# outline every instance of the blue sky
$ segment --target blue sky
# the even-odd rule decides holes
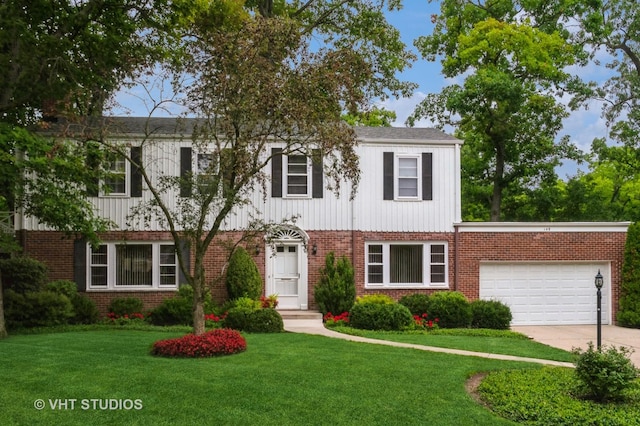
[[[432,14],[437,14],[439,10],[439,3],[430,3],[426,0],[405,0],[404,8],[400,11],[389,13],[388,18],[393,25],[400,30],[403,40],[408,47],[415,51],[419,58],[412,67],[401,74],[402,79],[417,83],[418,87],[411,98],[389,99],[381,102],[380,106],[396,112],[397,116],[394,126],[403,126],[406,119],[412,112],[416,105],[429,93],[437,93],[445,86],[454,83],[444,78],[441,74],[440,61],[428,62],[421,58],[413,46],[413,42],[418,36],[430,34],[433,28],[430,18]],[[572,141],[580,148],[585,151],[589,151],[592,140],[596,137],[604,137],[607,133],[606,123],[601,117],[601,105],[593,101],[588,107],[573,112],[569,118],[565,120],[564,127],[559,136],[570,135]],[[123,92],[116,100],[130,109],[128,113],[135,116],[144,116],[148,115],[144,106],[128,93]],[[574,70],[586,79],[600,81],[608,77],[608,72],[604,67],[593,64],[584,68]],[[575,165],[569,163],[559,170],[560,177],[575,173]],[[416,126],[429,127],[433,124],[426,119],[418,122]],[[139,88],[135,89],[140,97],[145,97]],[[115,112],[119,115],[123,113],[120,110]]]

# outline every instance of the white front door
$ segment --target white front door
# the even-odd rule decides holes
[[[269,279],[268,294],[277,294],[278,298],[278,309],[307,309],[306,258],[303,244],[299,242],[279,242],[275,244],[275,252],[269,261],[271,268]]]

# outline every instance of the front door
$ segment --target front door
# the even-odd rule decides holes
[[[270,260],[271,268],[270,281],[268,289],[269,294],[276,294],[278,297],[278,309],[307,309],[306,278],[304,265],[302,261],[304,257],[304,245],[300,242],[279,242],[275,244],[275,254]]]

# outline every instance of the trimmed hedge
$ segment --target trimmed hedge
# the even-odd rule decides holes
[[[399,331],[409,327],[413,324],[414,319],[410,311],[403,305],[396,303],[392,304],[382,303],[356,303],[349,313],[349,322],[352,327],[361,329],[374,330],[389,330]]]
[[[399,303],[407,307],[413,315],[421,315],[425,313],[429,313],[429,306],[430,302],[429,295],[422,293],[417,293],[413,294],[404,296],[399,299]]]
[[[285,331],[281,315],[273,308],[261,308],[256,310],[242,307],[237,307],[229,310],[224,320],[224,327],[230,328],[236,330],[253,333],[277,333]]]
[[[472,314],[471,327],[476,328],[484,328],[502,330],[509,330],[512,318],[512,314],[510,308],[501,302],[496,300],[476,300],[471,303],[471,310]]]
[[[347,312],[351,309],[354,303],[356,295],[355,283],[353,266],[347,257],[342,257],[336,260],[334,252],[329,252],[325,258],[325,265],[320,271],[320,278],[318,283],[314,288],[314,297],[320,311],[323,315],[332,312],[336,313]]]
[[[428,313],[430,318],[438,318],[438,325],[442,328],[467,328],[471,325],[472,317],[472,313],[470,304],[466,298],[462,293],[454,291],[443,291],[434,293],[430,296],[429,311]]]
[[[229,298],[234,299],[242,297],[248,297],[257,301],[262,294],[262,278],[256,264],[252,258],[243,247],[237,247],[230,258],[226,274],[226,282]]]
[[[0,272],[2,276],[3,289],[10,289],[20,294],[24,294],[28,292],[37,292],[43,289],[47,281],[47,270],[44,264],[34,259],[23,256],[13,258],[0,260]]]
[[[116,316],[121,317],[135,313],[143,313],[143,303],[141,299],[136,297],[127,297],[125,298],[114,298],[111,302],[108,307],[108,311],[115,314]]]

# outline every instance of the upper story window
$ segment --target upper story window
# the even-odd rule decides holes
[[[122,156],[114,154],[109,160],[107,164],[107,172],[108,174],[104,181],[104,195],[111,196],[127,196],[128,168],[126,159]]]
[[[296,196],[307,197],[309,196],[310,167],[308,158],[303,155],[290,155],[285,157],[286,165],[286,184],[285,184],[287,196],[298,197]]]
[[[104,243],[95,248],[89,248],[87,267],[88,289],[103,290],[176,289],[178,284],[178,268],[174,244],[154,243]]]
[[[426,287],[447,288],[447,265],[446,244],[442,243],[422,242],[372,242],[365,245],[366,263],[365,283],[367,288],[413,288]]]
[[[385,152],[383,155],[383,185],[384,183],[383,196],[383,200],[433,200],[433,166],[432,153],[404,154],[398,154],[391,152]]]
[[[281,148],[272,148],[271,170],[272,174],[271,196],[275,198],[323,198],[324,185],[323,184],[323,168],[321,155],[319,150],[314,150],[313,158],[300,154],[283,155]]]
[[[397,177],[394,182],[398,199],[420,199],[421,191],[421,181],[419,171],[421,170],[420,157],[419,155],[411,156],[404,155],[396,157],[396,163]]]

